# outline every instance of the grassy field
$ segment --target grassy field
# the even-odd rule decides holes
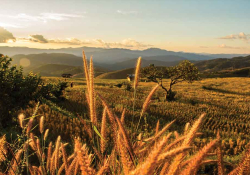
[[[197,148],[203,146],[216,136],[217,131],[220,131],[223,139],[222,144],[227,158],[231,163],[236,163],[249,140],[250,125],[248,122],[250,114],[249,110],[250,92],[250,78],[215,78],[211,79],[205,79],[191,84],[187,83],[181,83],[174,86],[174,90],[177,94],[176,100],[172,102],[165,102],[164,91],[159,88],[153,97],[152,103],[144,115],[138,131],[146,135],[154,132],[157,121],[160,120],[160,126],[164,126],[167,123],[175,119],[176,121],[171,129],[180,132],[183,130],[185,123],[189,122],[192,124],[195,119],[203,113],[207,114],[203,123],[202,128],[203,135],[195,141]],[[113,85],[128,81],[126,80],[95,79],[95,87],[98,92],[103,95],[118,116],[120,116],[124,108],[126,108],[126,123],[128,127],[134,124],[130,121],[133,115],[133,92],[126,91],[123,87],[119,88]],[[61,102],[57,105],[71,114],[75,116],[79,115],[87,117],[88,113],[85,93],[86,89],[86,84],[85,79],[81,78],[66,79],[69,83],[73,82],[73,88],[67,87],[65,94],[66,100]],[[48,121],[48,127],[56,134],[66,130],[64,138],[68,139],[71,134],[76,135],[82,135],[81,128],[78,126],[79,122],[76,118],[69,120],[66,116],[52,110],[48,113],[48,107],[43,106],[40,112],[46,116]],[[136,95],[135,116],[134,125],[139,119],[141,109],[146,96],[155,84],[152,82],[140,82]],[[102,108],[99,100],[97,100],[98,118],[99,122],[101,119]],[[65,81],[65,79],[61,78],[45,77],[45,81]],[[169,85],[167,80],[164,84]]]
[[[87,81],[83,78],[73,78],[67,79],[55,77],[42,77],[45,82],[52,82],[67,81],[69,86],[65,91],[61,100],[51,100],[41,99],[39,107],[36,107],[38,102],[31,102],[31,107],[18,111],[18,114],[22,113],[28,118],[23,121],[27,125],[20,130],[21,135],[15,137],[13,132],[6,132],[6,138],[13,140],[11,147],[16,148],[24,147],[24,149],[17,149],[16,155],[20,151],[25,153],[22,165],[26,166],[28,159],[25,159],[29,152],[24,146],[31,136],[30,146],[37,155],[40,165],[44,166],[45,161],[47,167],[45,171],[52,172],[63,171],[65,159],[59,154],[60,166],[51,162],[61,148],[57,145],[64,144],[67,152],[74,152],[69,158],[72,167],[83,166],[75,163],[70,157],[80,161],[84,159],[78,157],[80,146],[83,142],[89,148],[82,148],[86,155],[93,153],[94,157],[90,159],[88,165],[100,171],[104,168],[115,174],[129,174],[130,170],[126,169],[127,161],[131,163],[132,157],[123,160],[127,149],[121,147],[126,143],[128,148],[133,149],[131,156],[136,155],[136,159],[134,163],[137,168],[133,168],[133,172],[139,171],[143,162],[150,158],[151,153],[159,149],[161,144],[169,145],[174,144],[172,151],[178,151],[179,146],[182,153],[169,159],[164,163],[157,159],[157,165],[151,172],[164,172],[164,165],[171,170],[176,166],[181,166],[185,175],[186,170],[191,175],[192,161],[198,159],[204,153],[207,158],[201,158],[202,161],[194,172],[201,174],[215,174],[220,171],[216,163],[224,161],[225,171],[227,173],[236,167],[244,155],[250,155],[244,151],[248,148],[250,137],[249,111],[250,91],[250,78],[222,78],[204,79],[191,83],[180,83],[173,86],[173,91],[177,91],[176,100],[169,102],[165,100],[165,92],[159,87],[151,98],[151,103],[142,116],[141,113],[145,100],[156,83],[140,81],[135,93],[133,89],[127,90],[128,81],[124,79],[94,79],[94,88],[96,96],[90,103],[90,96],[87,92]],[[89,106],[94,102],[97,123],[91,118],[93,114]],[[182,155],[186,155],[184,163],[178,164],[178,158]],[[39,164],[32,154],[30,149],[30,161],[35,160],[35,164]],[[219,141],[221,139],[221,148],[212,149]],[[32,134],[28,130],[31,121],[33,123]],[[116,123],[112,119],[112,114],[106,111],[112,109]],[[46,162],[42,156],[42,152],[47,152]],[[111,158],[106,168],[106,156]],[[104,116],[107,114],[109,122],[105,123]],[[45,132],[42,128],[49,129],[49,136]],[[170,80],[165,80],[164,84],[168,86]],[[191,129],[187,127],[186,123],[190,123]],[[109,146],[102,147],[106,142]],[[201,121],[201,126],[198,133],[197,132]],[[119,125],[119,132],[117,132],[117,124]],[[163,153],[157,156],[169,155]],[[18,132],[18,125],[14,128]],[[42,149],[38,148],[41,142]],[[116,151],[115,145],[120,148]],[[102,129],[106,127],[105,134]],[[217,135],[219,130],[221,138]],[[217,152],[222,149],[222,154]],[[222,160],[219,155],[224,155]],[[10,163],[15,169],[15,164]],[[199,116],[206,114],[204,118]],[[189,149],[188,153],[183,149]],[[118,124],[121,119],[122,124]],[[183,143],[178,143],[184,139]],[[126,149],[125,153],[121,149]],[[155,163],[150,163],[151,167]],[[167,127],[168,131],[163,129]],[[79,171],[76,169],[75,174]],[[196,133],[199,137],[195,137]]]

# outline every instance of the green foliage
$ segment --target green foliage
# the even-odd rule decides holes
[[[22,69],[17,69],[17,67],[15,66],[10,66],[12,59],[8,57],[1,54],[0,55],[0,97],[1,95],[0,104],[0,122],[3,126],[7,126],[11,121],[11,113],[15,111],[20,108],[24,107],[28,104],[30,100],[34,99],[34,97],[37,91],[38,86],[42,82],[41,78],[31,73],[26,76],[23,76]]]
[[[158,83],[166,92],[166,100],[170,101],[174,100],[175,95],[176,93],[172,91],[172,86],[180,82],[186,81],[187,82],[192,83],[192,82],[200,79],[198,69],[190,61],[184,60],[176,66],[172,67],[156,67],[153,65],[148,66],[150,67],[143,68],[141,72],[143,76],[147,78],[149,80]],[[168,90],[163,84],[163,79],[170,79],[170,84]]]
[[[29,103],[30,101],[34,100],[38,100],[43,97],[48,99],[55,98],[61,98],[62,96],[63,90],[67,87],[66,83],[51,84],[51,83],[46,84],[42,81],[41,77],[31,73],[24,77],[22,68],[18,68],[10,65],[12,59],[7,56],[0,54],[0,97],[1,95],[0,102],[0,126],[7,127],[12,121],[12,117],[15,112],[21,108],[25,108]]]

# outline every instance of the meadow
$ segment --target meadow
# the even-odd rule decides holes
[[[206,79],[192,83],[181,83],[174,86],[174,89],[177,93],[177,99],[172,102],[166,102],[164,96],[164,91],[159,88],[154,95],[152,101],[145,114],[139,129],[146,134],[155,131],[153,130],[159,119],[161,127],[176,118],[176,122],[172,125],[172,130],[176,130],[182,132],[184,125],[188,122],[192,123],[201,113],[206,113],[206,118],[202,126],[203,135],[201,140],[197,139],[197,146],[203,146],[216,136],[217,131],[219,130],[223,139],[222,143],[225,153],[230,161],[234,163],[238,161],[240,155],[249,141],[250,124],[248,123],[250,111],[249,103],[250,99],[250,78],[212,78]],[[128,81],[126,79],[112,80],[99,79],[95,80],[96,90],[103,95],[117,115],[121,115],[123,109],[126,109],[126,121],[127,125],[131,125],[131,119],[133,115],[133,92],[126,91],[123,87],[119,88],[113,85]],[[73,88],[67,88],[65,95],[67,100],[59,105],[74,114],[87,115],[87,109],[83,110],[83,106],[87,105],[85,96],[86,86],[86,81],[82,78],[72,79],[66,80],[73,83]],[[138,122],[142,105],[155,83],[151,82],[140,82],[138,88],[135,109],[135,123]],[[65,81],[61,78],[44,78],[48,81]],[[163,83],[168,84],[168,80]],[[101,115],[101,107],[99,111]],[[100,103],[96,105],[101,106]]]
[[[53,82],[66,81],[74,87],[68,87],[64,93],[65,99],[58,102],[54,102],[44,99],[38,104],[31,101],[31,107],[17,112],[26,117],[25,121],[19,119],[19,123],[25,122],[27,127],[22,127],[27,136],[18,136],[23,141],[23,145],[28,142],[40,161],[40,167],[33,166],[29,168],[29,173],[47,174],[61,174],[65,168],[65,174],[77,174],[80,170],[89,174],[97,173],[95,169],[99,169],[98,174],[174,174],[178,173],[197,174],[224,174],[234,169],[230,174],[234,174],[239,170],[242,174],[249,171],[248,166],[244,167],[249,155],[246,151],[248,147],[250,126],[248,122],[249,115],[250,83],[250,78],[218,78],[204,79],[191,83],[177,83],[172,89],[178,93],[174,102],[165,101],[164,92],[159,86],[155,92],[151,93],[156,84],[152,82],[139,81],[135,93],[133,89],[127,91],[126,86],[117,87],[118,84],[128,84],[126,79],[113,80],[97,79],[88,80],[84,78],[73,78],[67,79],[55,77],[43,77],[44,82]],[[13,143],[12,147],[22,147],[21,140]],[[68,158],[64,149],[75,152]],[[109,117],[109,125],[105,123],[106,112]],[[145,101],[150,103],[143,112]],[[54,151],[52,155],[52,143],[55,139]],[[220,141],[218,149],[212,149]],[[148,169],[139,173],[145,165]],[[170,80],[165,80],[163,84],[168,84]],[[44,128],[48,129],[49,133],[44,133]],[[102,132],[106,125],[106,133]],[[41,137],[33,137],[41,133]],[[147,164],[150,159],[155,161]],[[115,132],[118,126],[120,132]],[[42,153],[47,151],[47,157]],[[86,165],[84,170],[84,156]],[[27,157],[24,162],[27,166]],[[42,150],[40,147],[40,142],[42,142]],[[223,161],[225,168],[221,167]],[[148,94],[152,95],[148,100]],[[12,161],[12,167],[16,168]],[[205,156],[210,158],[204,160]],[[184,139],[183,144],[179,143]],[[173,149],[167,152],[172,146]],[[67,163],[71,162],[70,167]],[[188,148],[189,152],[185,153]],[[167,159],[166,163],[162,162]],[[131,82],[132,87],[134,82]]]

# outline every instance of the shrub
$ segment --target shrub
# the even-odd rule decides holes
[[[0,126],[5,127],[9,126],[12,122],[12,117],[15,112],[21,108],[25,108],[29,103],[30,101],[34,100],[38,101],[41,98],[45,98],[49,99],[54,98],[62,98],[63,90],[67,87],[66,83],[51,84],[51,83],[46,84],[42,81],[41,77],[35,74],[31,73],[25,76],[23,75],[23,71],[21,67],[19,68],[10,65],[12,60],[12,59],[7,56],[0,54],[0,113]]]

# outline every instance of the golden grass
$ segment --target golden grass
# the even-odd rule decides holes
[[[139,133],[131,133],[131,130],[125,127],[125,109],[123,109],[121,119],[118,118],[115,113],[101,93],[95,92],[94,86],[93,67],[93,61],[91,58],[89,68],[85,55],[83,56],[85,72],[87,83],[87,96],[90,102],[87,102],[90,115],[90,119],[84,118],[79,118],[79,123],[83,124],[84,130],[88,139],[78,138],[74,138],[74,149],[68,154],[60,136],[59,135],[55,143],[51,142],[47,145],[40,145],[40,140],[46,140],[45,137],[35,136],[35,128],[31,128],[37,124],[35,114],[24,127],[24,122],[20,122],[20,125],[23,129],[24,137],[29,138],[24,143],[22,148],[17,148],[16,153],[13,157],[13,163],[10,164],[5,173],[9,174],[18,173],[22,171],[21,165],[19,165],[20,160],[27,158],[23,153],[26,149],[31,149],[30,154],[35,155],[39,161],[38,167],[31,161],[26,165],[30,174],[65,174],[69,175],[74,174],[104,174],[127,174],[149,175],[158,174],[175,175],[180,174],[191,175],[196,174],[201,166],[208,163],[218,163],[219,171],[220,175],[224,173],[223,166],[224,162],[220,147],[217,147],[217,156],[216,160],[207,159],[210,155],[214,155],[213,152],[216,145],[220,145],[220,138],[219,136],[200,149],[194,149],[194,140],[200,135],[199,130],[206,114],[202,114],[190,127],[188,123],[183,132],[168,132],[169,128],[172,127],[176,120],[173,120],[161,129],[159,119],[156,125],[156,131],[146,135]],[[230,174],[249,174],[250,154],[250,150],[248,149],[238,167],[237,166]],[[102,124],[98,125],[96,103],[97,99],[96,94],[98,95],[102,105],[98,107],[103,109]],[[37,128],[41,135],[45,132],[46,121],[41,117],[39,128]],[[152,96],[157,88],[157,85],[151,92],[146,100],[146,109]],[[0,140],[0,148],[4,146]],[[139,59],[137,65],[141,64]],[[106,114],[109,116],[106,121]],[[112,137],[109,140],[107,136]],[[100,135],[98,131],[102,131]]]

